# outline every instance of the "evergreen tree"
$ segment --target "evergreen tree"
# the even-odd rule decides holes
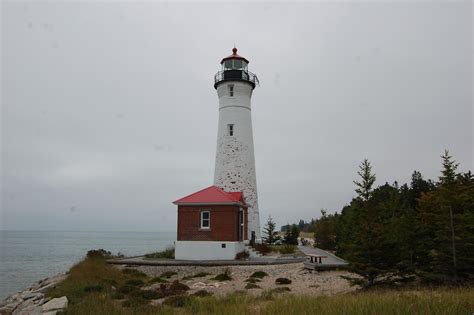
[[[435,282],[462,282],[474,279],[474,179],[471,173],[461,174],[456,173],[458,165],[452,158],[446,150],[442,160],[442,168],[437,190],[422,195],[419,201],[420,219],[424,238],[421,244],[426,254],[425,263],[421,268],[420,276],[426,281]]]
[[[314,242],[315,240],[314,246],[325,250],[336,250],[336,230],[338,217],[337,213],[333,215],[327,215],[326,211],[322,209],[321,212],[321,216],[314,224],[315,229],[314,230]]]
[[[357,187],[358,198],[353,199],[349,207],[345,208],[343,214],[347,217],[341,222],[344,226],[343,230],[348,234],[342,236],[341,251],[350,264],[349,269],[360,276],[359,278],[346,277],[351,283],[367,287],[377,284],[390,283],[409,280],[407,268],[400,268],[404,259],[400,247],[402,236],[394,233],[400,218],[400,193],[396,187],[386,184],[374,190],[372,188],[375,178],[369,162],[364,160],[358,173],[361,178],[360,182],[354,181]]]
[[[286,231],[283,240],[284,243],[290,245],[298,245],[298,239],[300,232],[297,225],[293,224],[290,229]]]
[[[275,229],[276,228],[276,224],[273,220],[271,216],[269,215],[265,226],[263,231],[264,235],[263,239],[265,243],[270,245],[275,243],[276,241],[280,239]]]
[[[364,201],[368,201],[370,197],[372,189],[373,184],[374,184],[376,179],[375,174],[372,173],[372,168],[369,161],[365,158],[359,167],[358,175],[362,178],[360,182],[354,180],[354,184],[358,187],[355,190],[359,197]]]

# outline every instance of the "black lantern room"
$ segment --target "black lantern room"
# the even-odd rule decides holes
[[[249,61],[245,58],[237,54],[237,48],[234,47],[232,50],[233,53],[227,57],[223,58],[221,62],[222,68],[219,72],[217,72],[214,78],[214,86],[217,90],[218,85],[223,82],[230,81],[240,81],[249,83],[254,89],[259,83],[257,76],[249,71],[248,70],[248,65]]]

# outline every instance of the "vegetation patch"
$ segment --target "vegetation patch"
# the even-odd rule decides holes
[[[210,273],[202,272],[192,275],[183,277],[182,280],[192,280],[190,279],[205,277],[211,275]]]
[[[126,285],[135,286],[140,286],[144,285],[144,281],[140,279],[131,279],[126,281]]]
[[[117,289],[117,292],[123,294],[128,294],[134,291],[138,290],[139,289],[135,286],[127,285],[123,285]]]
[[[159,299],[161,296],[158,291],[154,290],[137,290],[133,292],[129,295],[132,296],[142,298],[146,300]]]
[[[280,293],[289,292],[292,290],[288,287],[276,287],[278,288],[274,288],[268,291],[271,293]]]
[[[292,282],[293,281],[287,278],[277,278],[275,281],[276,284],[280,285],[287,284],[291,284]]]
[[[162,304],[174,307],[183,307],[187,304],[190,299],[190,297],[185,295],[180,295],[176,296],[171,296],[164,300]]]
[[[121,270],[124,274],[129,275],[135,277],[146,277],[148,276],[144,273],[136,269],[130,268],[125,268]]]
[[[125,295],[121,293],[116,292],[111,295],[111,299],[117,300],[121,300],[125,298]]]
[[[190,295],[192,296],[201,297],[204,297],[213,295],[213,293],[206,290],[199,290],[194,293]]]
[[[257,278],[249,278],[243,281],[246,281],[244,282],[251,283],[256,283],[261,282],[261,279]]]
[[[102,285],[98,284],[96,285],[91,285],[84,287],[84,292],[100,292],[104,290],[104,287]]]
[[[177,272],[169,271],[165,272],[163,272],[160,276],[160,278],[168,278],[168,279],[175,275],[177,275]]]
[[[127,308],[132,307],[136,307],[149,304],[149,301],[141,297],[137,296],[133,296],[122,302],[122,306]]]
[[[246,284],[245,289],[261,289],[261,287],[254,283],[250,283],[250,282]]]
[[[283,255],[284,254],[294,254],[296,251],[297,250],[297,246],[295,245],[286,244],[284,245],[272,245],[271,247],[272,251],[277,252]]]
[[[258,271],[254,272],[251,276],[250,274],[250,278],[257,278],[261,279],[269,275],[266,272],[262,271]]]
[[[148,281],[149,284],[158,283],[168,283],[168,281],[159,277],[155,277]]]
[[[238,260],[247,260],[250,256],[249,252],[246,250],[244,250],[236,254],[235,259]]]
[[[223,273],[219,274],[213,278],[212,279],[212,280],[221,281],[228,281],[232,280],[231,274],[231,270],[228,268],[226,268]]]
[[[146,254],[145,257],[151,259],[174,259],[175,257],[175,248],[171,246],[169,248],[168,246],[165,250],[151,253]]]

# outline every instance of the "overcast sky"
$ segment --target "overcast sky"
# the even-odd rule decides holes
[[[65,230],[172,231],[176,230],[176,207],[170,202],[213,183],[218,115],[218,101],[212,77],[218,71],[221,58],[230,54],[234,44],[250,62],[249,69],[260,77],[261,86],[255,89],[252,101],[252,113],[261,222],[270,214],[281,224],[319,216],[321,208],[337,212],[355,196],[353,183],[360,161],[366,157],[372,162],[378,183],[409,181],[412,172],[419,169],[425,177],[437,179],[440,168],[440,155],[446,147],[461,164],[460,171],[473,170],[472,2],[386,2],[273,4],[269,3],[186,4],[103,2],[47,3],[2,1],[1,30],[1,106],[1,229]]]

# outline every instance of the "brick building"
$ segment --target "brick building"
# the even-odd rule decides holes
[[[178,206],[177,213],[178,218],[177,239],[175,243],[175,259],[196,260],[234,259],[236,254],[244,250],[244,244],[248,239],[248,219],[247,206],[242,192],[227,192],[215,186],[211,186],[197,192],[177,200],[173,203]]]

